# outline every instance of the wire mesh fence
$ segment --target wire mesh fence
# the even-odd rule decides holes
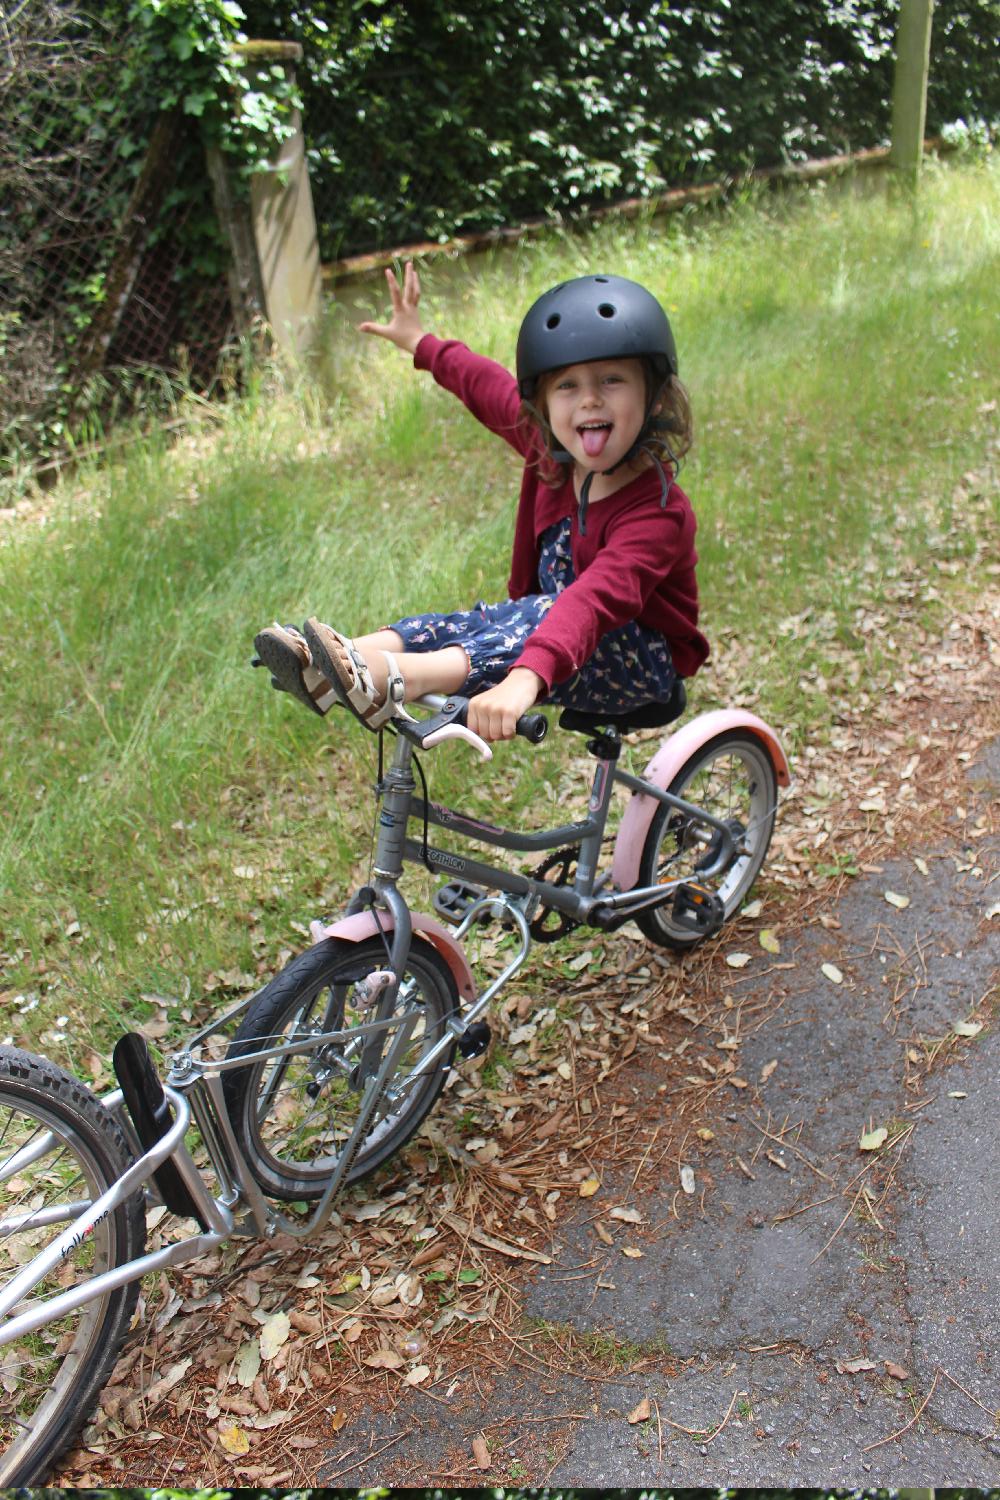
[[[109,281],[136,196],[159,115],[147,102],[122,100],[118,80],[135,38],[77,10],[74,0],[22,0],[0,14],[0,115],[6,123],[0,138],[0,449],[6,466],[60,449],[75,428],[113,405],[138,399],[141,370],[176,371],[204,387],[210,381],[231,321],[224,277],[200,274],[190,255],[190,202],[180,213],[171,201],[184,153],[177,139],[158,177],[155,194],[143,197],[141,235],[123,275]]]

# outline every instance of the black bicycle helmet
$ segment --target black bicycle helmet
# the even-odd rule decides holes
[[[540,376],[553,369],[596,360],[649,357],[663,379],[678,372],[676,349],[669,321],[657,299],[641,285],[619,276],[591,275],[560,283],[543,294],[530,308],[522,323],[517,342],[516,369],[521,398],[532,400]]]

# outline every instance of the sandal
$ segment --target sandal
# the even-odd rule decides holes
[[[270,670],[272,687],[289,693],[322,717],[339,700],[330,683],[312,664],[312,659],[305,638],[294,627],[275,624],[258,633],[254,641],[257,657],[254,664],[262,664]]]
[[[368,728],[376,732],[394,717],[413,720],[403,707],[405,684],[393,653],[384,652],[388,670],[387,688],[383,697],[377,693],[368,664],[351,639],[314,618],[309,618],[304,627],[305,635],[313,660],[325,673],[338,699]]]

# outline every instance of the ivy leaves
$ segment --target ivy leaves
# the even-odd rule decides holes
[[[241,27],[247,16],[235,0],[132,0],[127,16],[142,39],[132,58],[133,83],[152,93],[162,111],[179,108],[183,114],[198,121],[203,142],[223,149],[244,178],[263,166],[278,144],[292,133],[292,114],[301,102],[297,88],[282,65],[258,60],[242,49],[247,39]]]

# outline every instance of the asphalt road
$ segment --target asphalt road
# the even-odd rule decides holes
[[[795,961],[780,1012],[742,1044],[740,1070],[753,1079],[777,1062],[748,1104],[720,1102],[713,1141],[697,1164],[706,1195],[678,1196],[675,1176],[641,1198],[635,1260],[608,1246],[602,1261],[585,1205],[560,1225],[556,1257],[525,1282],[525,1314],[663,1357],[593,1380],[513,1370],[456,1409],[417,1392],[391,1415],[367,1413],[374,1459],[351,1470],[351,1483],[475,1481],[468,1462],[474,1436],[505,1418],[496,1472],[480,1479],[587,1486],[995,1486],[1000,1478],[1000,1035],[986,1002],[1000,965],[1000,875],[1000,842],[995,835],[966,842],[960,837],[922,852],[926,875],[910,855],[849,883],[830,911],[841,927],[784,934],[782,952]],[[1000,796],[1000,739],[970,769],[966,828]],[[929,1076],[915,1059],[971,1017],[985,1023],[977,1034],[952,1041]],[[859,1132],[870,1122],[891,1132],[877,1159],[858,1151]],[[834,954],[844,978],[837,986],[821,972]],[[904,910],[886,905],[886,889],[910,899]],[[648,1419],[628,1421],[647,1399]],[[780,1137],[785,1120],[802,1128]]]

